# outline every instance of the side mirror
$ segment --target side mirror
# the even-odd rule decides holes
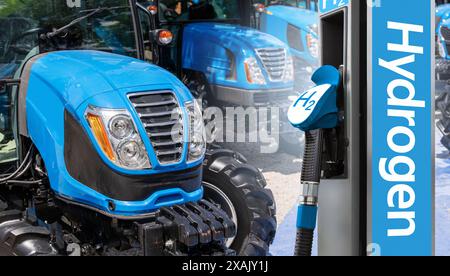
[[[294,102],[289,109],[288,114],[288,119],[293,126],[304,131],[308,131],[318,129],[328,129],[336,127],[338,124],[339,120],[337,104],[337,91],[341,83],[341,74],[335,67],[327,65],[321,67],[312,75],[312,81],[317,85],[309,90],[300,94],[298,98]]]

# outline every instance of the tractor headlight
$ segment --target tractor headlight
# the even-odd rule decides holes
[[[117,115],[110,120],[109,125],[109,129],[111,133],[115,138],[119,139],[123,139],[130,136],[134,131],[134,126],[132,120],[127,116],[121,115]]]
[[[261,68],[260,67],[256,59],[252,57],[246,59],[244,63],[246,76],[247,77],[247,81],[252,84],[256,84],[265,85],[266,81]]]
[[[294,81],[294,66],[293,57],[290,55],[288,55],[286,59],[286,66],[285,70],[284,79],[285,82],[289,82]]]
[[[94,137],[99,146],[108,159],[116,165],[125,169],[137,170],[150,169],[151,167],[145,147],[131,116],[127,110],[107,109],[89,106],[85,112],[85,116]]]
[[[190,102],[186,104],[186,108],[188,113],[189,119],[189,139],[188,143],[189,147],[188,154],[188,162],[193,162],[198,160],[202,158],[205,153],[206,149],[206,134],[204,125],[203,116],[199,105],[195,102]]]

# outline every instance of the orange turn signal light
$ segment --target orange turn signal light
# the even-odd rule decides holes
[[[113,151],[112,146],[108,137],[106,129],[103,123],[102,118],[97,115],[91,113],[87,113],[86,116],[87,120],[96,139],[100,147],[105,154],[111,161],[115,161],[115,156]]]
[[[307,34],[306,36],[307,44],[308,48],[311,48],[312,47],[314,42],[313,38],[311,34]]]
[[[254,5],[256,12],[261,13],[263,13],[265,10],[265,5],[260,3],[258,3]]]
[[[151,5],[147,7],[147,9],[152,15],[156,15],[158,11],[158,7],[155,5]]]
[[[167,45],[171,43],[173,40],[173,35],[171,31],[167,30],[162,30],[158,32],[158,39],[159,43],[163,45]]]
[[[246,61],[244,64],[246,76],[248,83],[253,83],[253,81],[251,77],[251,74],[249,65]]]

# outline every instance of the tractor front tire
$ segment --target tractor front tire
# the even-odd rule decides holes
[[[55,256],[59,255],[57,249],[52,244],[50,234],[47,229],[39,226],[32,225],[22,217],[22,212],[16,210],[0,211],[0,256]]]
[[[273,241],[276,231],[277,224],[275,215],[276,211],[275,203],[272,192],[265,188],[266,182],[260,171],[247,163],[246,159],[238,153],[228,150],[215,148],[208,150],[204,164],[204,174],[203,178],[204,196],[205,199],[217,205],[228,214],[237,226],[237,233],[234,239],[227,242],[227,246],[236,251],[239,256],[265,256],[269,255],[269,247]]]

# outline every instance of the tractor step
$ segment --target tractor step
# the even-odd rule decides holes
[[[225,240],[234,237],[236,233],[236,226],[226,213],[221,210],[213,204],[204,200],[194,203],[187,203],[187,204],[161,208],[160,213],[156,220],[149,223],[138,224],[139,235],[144,256],[181,255],[235,255],[235,251],[225,248]]]

